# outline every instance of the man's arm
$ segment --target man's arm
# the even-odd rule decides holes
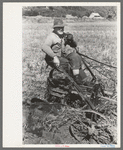
[[[45,42],[42,47],[42,50],[48,55],[53,58],[53,63],[58,67],[60,64],[60,62],[58,58],[52,50],[51,47],[53,44],[52,36],[48,36]]]
[[[53,58],[54,58],[55,54],[52,50],[51,47],[51,46],[53,43],[52,37],[50,36],[48,36],[45,42],[42,47],[42,50],[48,55]]]

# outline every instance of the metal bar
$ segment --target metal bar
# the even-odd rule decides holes
[[[74,81],[72,77],[70,77],[66,71],[60,66],[59,65],[58,71],[60,71],[64,73],[73,84],[76,90],[82,99],[83,100],[87,103],[88,103],[88,104],[92,110],[95,110],[95,107],[92,103],[87,96],[88,95],[84,96],[82,89],[81,90],[80,85],[79,87],[75,81]]]
[[[80,55],[94,61],[104,65],[112,68],[117,68],[117,67],[103,63],[94,59],[87,56],[78,52],[77,48],[76,51],[79,55]]]
[[[85,62],[84,58],[82,57],[81,57],[84,64],[94,79],[96,79],[95,75],[93,73],[86,63]]]

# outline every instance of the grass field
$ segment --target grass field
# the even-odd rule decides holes
[[[22,74],[23,80],[22,78],[23,84],[22,82],[23,91],[22,89],[23,95],[23,102],[29,101],[33,98],[36,97],[42,99],[44,99],[44,97],[46,89],[46,83],[50,68],[46,69],[46,64],[44,60],[45,55],[42,50],[42,44],[44,43],[45,39],[50,32],[52,32],[53,21],[51,18],[43,20],[44,19],[39,19],[39,17],[29,17],[27,18],[23,18],[22,37],[22,48],[23,46],[22,62],[23,76]],[[106,63],[112,65],[117,66],[117,31],[116,22],[112,22],[106,21],[102,22],[98,21],[94,22],[81,22],[80,20],[77,22],[66,21],[67,25],[66,23],[65,31],[68,32],[72,33],[74,35],[74,39],[77,41],[80,52],[88,56],[104,63]],[[98,71],[93,70],[96,76],[98,76],[106,83],[108,88],[112,89],[116,88],[116,81],[117,83],[116,74],[116,70],[114,69],[109,68],[91,61],[89,61],[92,65],[102,73],[105,74],[101,76]],[[35,139],[34,142],[28,141],[26,142],[28,143],[33,144],[31,143],[39,144],[40,138],[37,137],[37,142]],[[26,114],[28,113],[26,109],[23,109],[24,117],[26,121]],[[106,79],[110,78],[115,81],[113,81]],[[108,77],[103,76],[105,75]]]
[[[52,30],[53,21],[51,18],[41,22],[37,22],[39,18],[34,18],[28,17],[28,19],[23,19],[23,43],[22,41],[23,49],[23,56],[22,60],[23,68],[23,100],[31,99],[31,98],[36,96],[41,97],[43,96],[45,89],[45,85],[49,69],[45,70],[46,64],[44,60],[45,55],[42,51],[42,45],[44,41],[47,36]],[[111,22],[107,21],[103,22],[78,22],[72,23],[67,21],[66,28],[65,26],[65,31],[73,34],[76,41],[77,41],[80,51],[81,52],[86,55],[95,59],[103,62],[108,64],[116,66],[117,64],[116,55],[117,57],[117,33],[116,22]],[[114,71],[112,74],[109,70],[106,72],[108,76],[116,80],[116,70],[115,73],[115,77],[114,75]],[[103,71],[101,70],[103,73],[106,71],[104,66],[99,65],[102,67]],[[94,73],[98,74],[97,72]],[[109,74],[107,73],[110,72]]]

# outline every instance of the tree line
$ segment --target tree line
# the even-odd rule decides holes
[[[81,17],[85,16],[89,17],[92,12],[99,13],[100,15],[101,16],[108,19],[112,19],[116,18],[117,11],[116,6],[82,6],[84,7],[80,6],[35,6],[31,7],[33,6],[29,6],[27,7],[23,7],[22,11],[22,15],[25,16],[37,16],[39,15],[47,17],[66,17],[66,15],[69,15],[67,14],[74,16],[78,17],[79,18],[83,18]]]

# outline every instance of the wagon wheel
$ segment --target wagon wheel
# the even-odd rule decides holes
[[[94,111],[88,110],[83,110],[82,114],[79,114],[79,117],[74,121],[73,122],[69,127],[70,134],[80,143],[86,143],[84,142],[91,144],[109,144],[113,143],[113,136],[110,130],[110,124],[106,118],[101,114]]]

